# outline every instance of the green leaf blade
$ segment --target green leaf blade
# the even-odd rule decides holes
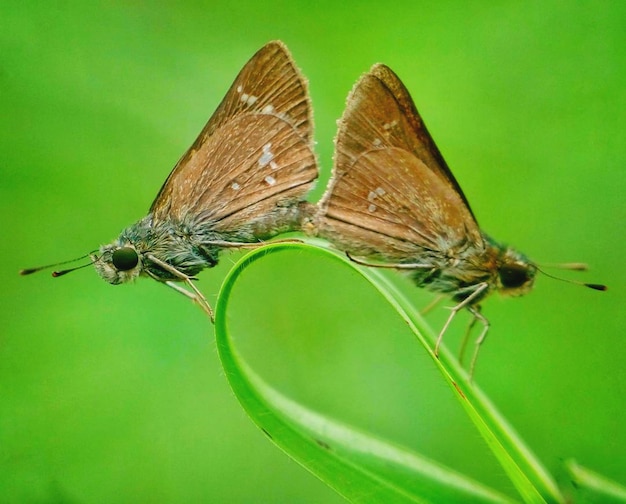
[[[318,414],[290,400],[269,385],[250,368],[234,346],[227,319],[230,297],[239,277],[248,267],[268,254],[290,251],[321,254],[330,260],[340,261],[357,271],[374,286],[411,328],[418,340],[430,354],[439,369],[525,502],[563,502],[560,492],[548,473],[479,389],[468,381],[467,374],[444,348],[438,360],[433,353],[434,335],[413,307],[389,281],[372,268],[362,268],[329,250],[303,243],[277,243],[252,251],[237,263],[224,282],[217,303],[216,332],[219,352],[230,383],[241,404],[256,424],[267,433],[280,448],[352,502],[440,502],[451,499],[458,500],[461,494],[463,502],[508,502],[507,498],[476,482],[420,456]]]

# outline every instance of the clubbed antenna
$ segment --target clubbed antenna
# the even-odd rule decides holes
[[[32,268],[28,268],[20,270],[20,275],[29,275],[40,271],[58,266],[75,262],[89,257],[97,251],[96,250],[77,258],[66,261],[43,266]],[[72,271],[86,267],[92,264],[91,261],[90,263],[72,268],[67,269],[59,271],[54,271],[52,274],[53,277],[57,277],[62,276]]]

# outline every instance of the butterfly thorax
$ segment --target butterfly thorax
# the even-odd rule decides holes
[[[419,263],[433,267],[417,268],[411,272],[411,278],[419,286],[433,291],[450,295],[455,301],[460,302],[474,293],[480,286],[484,286],[479,295],[474,298],[471,304],[476,304],[493,292],[497,291],[503,294],[516,296],[526,294],[532,287],[537,268],[522,254],[510,247],[499,244],[483,233],[483,243],[469,245],[446,254],[440,252],[426,253],[419,258]]]
[[[125,229],[113,243],[101,247],[99,256],[93,258],[96,269],[102,278],[112,284],[120,284],[133,280],[142,274],[164,281],[181,279],[149,258],[153,257],[167,264],[186,276],[194,276],[205,268],[217,265],[220,247],[211,242],[229,240],[224,235],[211,230],[206,226],[199,226],[191,220],[179,221],[156,221],[151,214]]]

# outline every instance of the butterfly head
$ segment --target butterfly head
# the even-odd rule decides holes
[[[537,267],[528,260],[524,255],[509,247],[501,250],[497,268],[497,280],[498,290],[505,295],[518,296],[525,294],[532,289],[537,271]]]
[[[93,255],[91,257],[95,268],[99,275],[106,281],[111,284],[116,285],[128,282],[138,277],[142,270],[142,263],[140,255],[132,244],[128,243],[121,244],[116,243],[107,245],[101,247],[99,256]]]

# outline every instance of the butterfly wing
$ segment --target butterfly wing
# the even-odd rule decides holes
[[[318,174],[312,139],[312,116],[306,81],[295,65],[286,47],[280,42],[274,41],[261,48],[242,69],[219,106],[196,140],[175,166],[152,205],[151,212],[155,220],[182,220],[191,213],[197,222],[202,222],[219,232],[234,232],[242,228],[255,228],[261,234],[270,228],[281,227],[281,220],[292,220],[298,204],[312,187]]]
[[[342,248],[356,254],[400,262],[413,262],[426,251],[444,256],[449,248],[465,245],[469,242],[478,246],[482,243],[481,234],[466,199],[422,121],[407,90],[397,76],[386,66],[377,64],[359,80],[348,98],[345,112],[339,124],[333,172],[328,188],[319,205],[316,224],[319,235],[327,238]]]

